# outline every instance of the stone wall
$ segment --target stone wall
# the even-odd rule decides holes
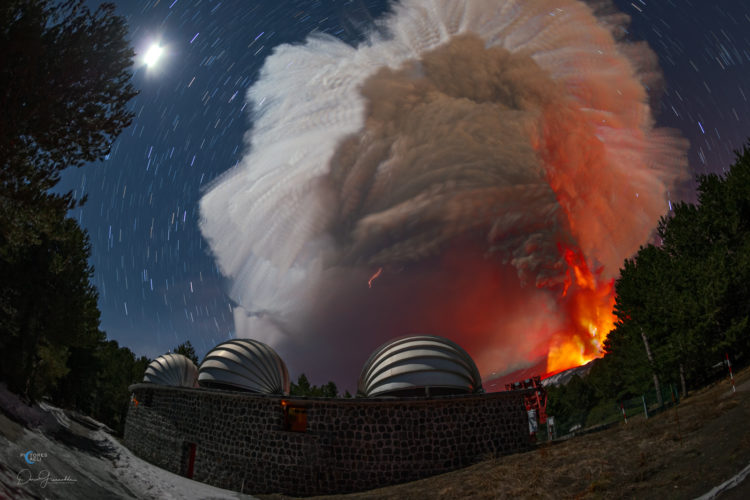
[[[218,390],[177,388],[138,383],[130,388],[133,395],[125,427],[125,443],[137,455],[161,467],[181,475],[188,475],[193,454],[193,479],[224,488],[251,493],[282,493],[292,495],[308,495],[359,491],[418,479],[459,468],[490,457],[526,450],[530,447],[527,415],[523,406],[523,391],[476,395],[390,400],[354,399],[287,398]],[[303,418],[291,423],[294,411],[306,414],[306,426]],[[296,427],[305,430],[287,430]]]

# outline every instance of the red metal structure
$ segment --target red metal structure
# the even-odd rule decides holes
[[[188,448],[188,458],[187,469],[185,477],[192,479],[194,474],[194,467],[196,451],[196,443],[189,443]]]
[[[546,413],[547,395],[546,390],[541,384],[541,376],[534,376],[523,381],[510,383],[505,386],[507,391],[518,390],[534,389],[534,392],[528,392],[524,398],[524,402],[527,412],[531,410],[535,410],[540,424],[546,423],[547,417]]]

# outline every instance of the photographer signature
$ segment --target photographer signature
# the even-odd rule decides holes
[[[31,482],[38,482],[41,488],[45,488],[49,482],[54,484],[61,483],[73,483],[78,481],[66,475],[64,478],[51,478],[49,470],[40,470],[36,478],[32,477],[32,471],[29,469],[22,469],[17,476],[18,485],[22,485]]]

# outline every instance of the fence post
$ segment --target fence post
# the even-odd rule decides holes
[[[624,405],[621,401],[621,409],[625,424],[627,424],[627,417],[626,412],[625,410]]]
[[[644,410],[644,414],[646,419],[650,418],[649,417],[648,414],[647,407],[645,399],[645,394],[642,394],[642,398]]]
[[[556,437],[556,432],[555,425],[554,416],[549,416],[547,419],[547,423],[548,441],[553,441]]]
[[[678,435],[680,440],[680,446],[682,446],[682,439],[679,420],[679,417],[677,409],[677,404],[679,401],[679,395],[677,395],[677,400],[675,397],[676,389],[673,389],[672,383],[670,385],[670,389],[672,393],[672,397],[673,405],[674,412]]]
[[[728,356],[728,352],[725,352],[726,363],[728,367],[731,383],[733,392],[736,392],[735,384],[732,371],[732,366]]]

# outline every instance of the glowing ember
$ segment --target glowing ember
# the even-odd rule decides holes
[[[372,288],[372,284],[376,278],[377,278],[381,275],[383,270],[381,266],[370,278],[368,281],[368,287],[371,288]]]
[[[600,356],[603,343],[609,333],[614,327],[615,318],[613,312],[615,300],[614,289],[614,278],[600,283],[599,271],[592,273],[589,269],[582,252],[564,248],[564,257],[569,267],[569,271],[563,294],[570,321],[565,330],[556,333],[550,344],[547,362],[547,372],[551,374],[584,364]]]

